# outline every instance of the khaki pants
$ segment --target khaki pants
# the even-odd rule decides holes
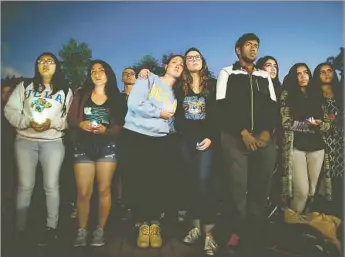
[[[324,150],[315,151],[309,152],[301,151],[295,148],[294,148],[293,152],[292,169],[293,196],[290,208],[299,213],[302,213],[305,209],[308,198],[308,196],[314,196],[318,180],[321,170],[324,158]]]

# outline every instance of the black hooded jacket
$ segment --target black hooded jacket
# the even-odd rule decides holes
[[[279,120],[279,110],[272,82],[267,72],[259,70],[255,67],[251,75],[243,66],[242,68],[240,62],[236,62],[234,65],[223,68],[220,72],[217,82],[217,91],[216,96],[218,104],[218,117],[221,131],[223,131],[238,136],[244,128],[251,133],[258,134],[264,130],[272,132],[277,127]]]

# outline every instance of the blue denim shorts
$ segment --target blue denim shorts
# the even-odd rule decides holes
[[[86,145],[84,144],[76,144],[74,148],[74,163],[84,163],[105,162],[112,162],[117,163],[116,146],[114,142],[110,142],[110,143],[101,146],[93,144]]]

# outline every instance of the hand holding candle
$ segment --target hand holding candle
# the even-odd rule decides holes
[[[44,123],[38,123],[33,120],[30,122],[30,126],[36,131],[38,132],[42,132],[48,130],[50,127],[51,123],[50,119],[46,119]]]
[[[314,117],[311,117],[307,119],[310,124],[316,126],[320,125],[322,121],[318,119],[314,119]]]
[[[46,109],[45,109],[41,112],[34,111],[32,115],[32,119],[35,123],[40,124],[44,124],[47,119],[48,114]]]
[[[41,112],[34,111],[32,116],[32,120],[30,123],[31,127],[36,131],[38,132],[42,132],[50,128],[51,121],[47,118],[48,114],[48,111],[45,109]]]

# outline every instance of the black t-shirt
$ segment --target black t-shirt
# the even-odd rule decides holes
[[[82,120],[89,120],[105,126],[105,127],[109,127],[110,125],[110,106],[108,100],[105,101],[102,105],[98,105],[93,102],[90,95],[90,97],[85,104],[83,108],[83,113],[84,119]],[[85,143],[87,142],[101,144],[108,143],[110,140],[108,136],[107,135],[95,134],[88,132],[82,130],[79,137],[79,141]]]
[[[315,127],[315,133],[301,132],[294,132],[294,147],[301,151],[316,151],[321,150],[325,148],[325,144],[322,138],[321,132]],[[300,121],[303,121],[311,117],[315,119],[322,119],[323,113],[321,108],[321,104],[320,104],[313,99],[309,97],[304,96],[300,100],[300,104],[296,106],[294,110],[295,114],[295,118]]]
[[[189,96],[185,96],[183,101],[184,119],[185,124],[184,129],[186,130],[181,133],[188,138],[193,139],[196,141],[201,141],[207,137],[206,118],[206,101],[205,97],[200,95],[193,92]]]
[[[109,126],[110,122],[110,118],[109,115],[110,111],[110,107],[107,99],[102,105],[98,105],[94,103],[90,97],[84,106],[84,111],[83,109],[84,116],[84,120],[88,120],[95,121],[100,124],[102,124],[105,126]]]
[[[128,95],[124,92],[122,92],[119,99],[120,101],[121,115],[123,123],[124,123],[125,117],[127,113],[128,109],[127,103],[129,95]]]

